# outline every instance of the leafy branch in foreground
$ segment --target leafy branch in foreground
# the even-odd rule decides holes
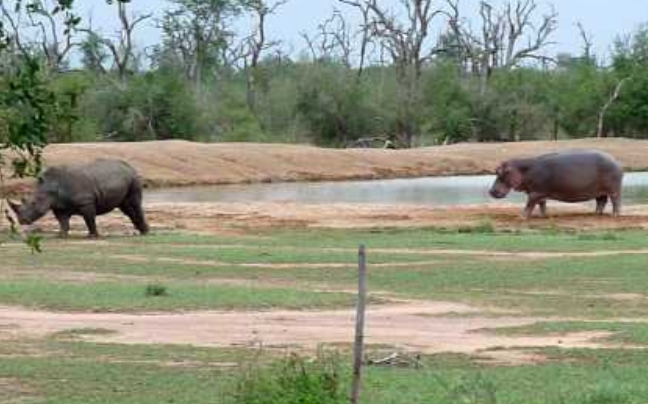
[[[22,30],[16,17],[25,12],[31,16],[34,12],[44,13],[43,2],[36,0],[27,2],[16,0],[12,2],[1,2],[0,6],[5,24],[0,24],[0,114],[0,199],[5,199],[5,170],[10,166],[13,177],[36,177],[42,169],[42,155],[52,123],[52,107],[55,103],[55,96],[47,85],[47,76],[42,67],[41,58],[31,47],[26,45],[20,37]],[[65,14],[66,34],[80,21],[71,14],[73,0],[56,0],[50,15]],[[26,237],[25,242],[34,252],[40,252],[40,237],[31,235]],[[16,224],[9,220],[11,231],[17,233]]]

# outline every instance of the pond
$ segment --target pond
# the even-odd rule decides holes
[[[493,175],[475,176],[429,177],[425,178],[361,181],[327,182],[275,183],[173,188],[160,189],[146,191],[146,202],[278,202],[287,201],[303,203],[357,203],[380,204],[411,204],[431,206],[447,206],[492,203],[501,202],[489,197],[488,190],[494,179]],[[648,172],[627,173],[624,179],[624,205],[632,205],[648,203]],[[513,193],[502,203],[521,202],[525,200],[525,195],[518,193]]]

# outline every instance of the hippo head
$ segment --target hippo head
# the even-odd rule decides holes
[[[23,198],[20,204],[10,201],[8,201],[10,208],[15,214],[18,220],[21,225],[30,225],[45,215],[49,210],[51,206],[51,201],[47,194],[41,193],[37,193],[28,200]]]
[[[499,199],[505,198],[512,189],[518,190],[522,184],[522,174],[518,168],[509,162],[505,162],[499,166],[496,171],[496,179],[489,192],[492,197]]]

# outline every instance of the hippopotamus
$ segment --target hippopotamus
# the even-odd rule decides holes
[[[135,169],[122,160],[100,159],[85,165],[50,167],[39,176],[35,192],[27,200],[23,199],[21,204],[9,201],[9,205],[16,215],[21,225],[29,225],[40,219],[51,210],[59,223],[61,237],[67,237],[70,228],[69,219],[74,215],[82,216],[88,229],[90,237],[98,237],[95,216],[108,213],[118,208],[126,215],[141,234],[146,234],[149,230],[142,205],[142,184]]]
[[[524,213],[525,219],[530,217],[536,205],[539,205],[542,217],[546,217],[546,203],[548,199],[571,203],[582,202],[596,199],[596,213],[602,216],[609,197],[613,206],[613,216],[620,215],[623,173],[623,169],[620,163],[608,154],[594,150],[569,150],[561,152],[547,154],[532,158],[513,159],[503,162],[496,170],[496,178],[490,190],[490,196],[500,199],[506,197],[511,190],[527,193],[528,198]]]

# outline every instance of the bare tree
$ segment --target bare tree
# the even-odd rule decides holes
[[[305,42],[309,50],[313,62],[328,60],[333,60],[338,61],[351,70],[353,63],[352,61],[354,49],[352,34],[348,24],[344,16],[339,10],[335,10],[331,16],[323,22],[318,25],[316,33],[312,35],[302,32],[301,35]]]
[[[355,8],[361,13],[362,19],[360,34],[360,48],[358,58],[357,76],[359,80],[362,77],[367,59],[368,48],[371,42],[370,20],[371,14],[370,4],[369,3],[352,0],[338,0],[339,2]]]
[[[502,10],[497,10],[490,1],[481,1],[480,6],[480,19],[481,27],[479,32],[475,32],[460,16],[459,7],[459,0],[447,0],[449,7],[450,26],[456,41],[463,53],[471,72],[482,78],[481,93],[485,92],[489,78],[495,69],[507,70],[518,66],[525,61],[532,60],[540,61],[544,63],[554,59],[543,54],[542,50],[554,43],[549,39],[557,27],[557,14],[553,9],[548,13],[544,14],[537,23],[535,16],[538,10],[538,6],[535,0],[516,0],[505,5]]]
[[[7,8],[6,2],[0,1],[0,7],[3,17],[8,23],[14,44],[22,53],[28,52],[30,48],[40,51],[45,59],[48,72],[54,72],[60,70],[71,50],[78,45],[74,40],[75,31],[80,19],[69,9],[60,10],[56,1],[51,2],[39,0],[35,0],[26,5],[24,10],[26,21],[23,23],[23,15]],[[22,36],[29,37],[28,41]]]
[[[112,58],[113,66],[116,70],[119,78],[123,84],[131,68],[134,57],[134,50],[133,35],[137,26],[148,19],[152,17],[152,14],[136,15],[129,15],[127,6],[131,1],[123,0],[118,0],[113,3],[116,5],[119,21],[121,26],[116,39],[106,37],[95,31],[90,27],[81,30],[89,36],[88,40],[92,41],[108,50]],[[101,64],[99,66],[102,71],[108,73]],[[102,59],[98,56],[97,59]]]
[[[243,41],[243,48],[242,57],[245,69],[247,89],[247,104],[250,111],[255,112],[256,108],[258,67],[263,53],[279,45],[279,41],[271,41],[267,40],[266,27],[268,17],[276,12],[282,6],[286,4],[289,0],[280,0],[269,6],[265,0],[252,0],[247,6],[252,12],[256,20],[256,27],[254,32]]]
[[[188,80],[192,81],[200,95],[205,80],[210,74],[214,77],[225,68],[229,68],[240,62],[244,58],[243,49],[240,45],[234,43],[235,34],[231,28],[231,20],[243,11],[244,2],[236,0],[170,0],[175,4],[175,8],[166,12],[162,22],[162,28],[164,40],[164,52],[172,56],[182,68]]]
[[[412,145],[414,135],[417,131],[416,114],[420,101],[420,82],[423,66],[443,50],[430,43],[432,39],[431,30],[435,19],[446,15],[443,9],[435,8],[433,0],[401,0],[400,4],[404,12],[404,18],[399,18],[397,14],[383,5],[379,4],[378,0],[348,0],[342,2],[357,8],[362,11],[365,22],[365,35],[362,43],[365,48],[361,51],[363,60],[366,55],[366,47],[370,39],[387,52],[396,71],[399,85],[399,115],[397,133],[398,140],[407,146]]]

